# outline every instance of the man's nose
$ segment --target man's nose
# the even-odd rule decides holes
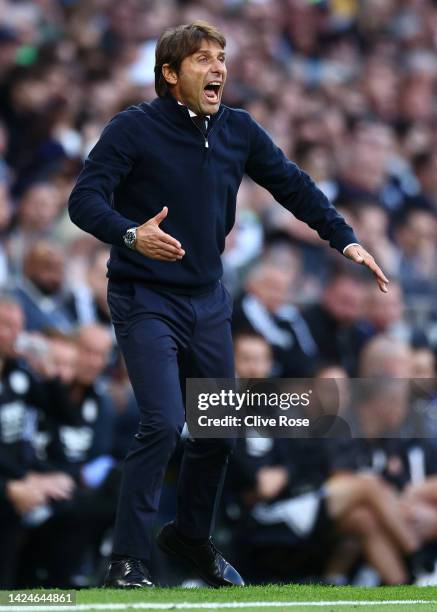
[[[213,65],[211,69],[214,73],[223,75],[225,73],[226,69],[223,63],[218,60],[216,60]]]

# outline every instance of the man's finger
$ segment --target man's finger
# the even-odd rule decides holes
[[[164,245],[157,245],[155,249],[155,253],[163,254],[164,255],[170,258],[175,259],[182,259],[183,255],[181,253],[172,251]]]
[[[345,255],[353,261],[359,264],[364,265],[370,269],[375,276],[380,290],[386,293],[388,290],[389,281],[375,261],[371,254],[360,246],[351,246],[346,250]]]
[[[153,219],[158,225],[164,220],[168,213],[168,207],[166,206],[165,205],[162,209]]]
[[[175,257],[181,257],[185,254],[184,250],[171,245],[164,241],[159,240],[154,243],[153,248],[156,250],[158,250],[166,252],[166,253]]]
[[[362,263],[372,269],[372,271],[377,272],[381,275],[385,282],[390,282],[384,275],[382,271],[376,263],[372,255],[360,246],[353,247],[348,248],[345,254],[348,257],[358,263]]]
[[[387,293],[388,291],[388,286],[383,282],[378,279],[377,281],[378,283],[379,288],[383,293]]]
[[[168,253],[167,251],[162,250],[158,250],[154,253],[153,258],[166,261],[180,261],[181,257],[180,256],[176,256],[173,254]]]
[[[366,261],[366,264],[372,271],[378,279],[385,283],[389,283],[389,281],[380,268],[373,259],[371,259],[368,264]]]
[[[380,268],[376,263],[373,258],[369,257],[364,260],[364,264],[370,269],[375,276],[379,287],[382,292],[387,293],[388,291],[388,285],[389,281],[384,274]]]
[[[171,235],[167,234],[161,230],[160,230],[158,234],[158,236],[159,240],[175,247],[178,249],[181,249],[181,243],[176,239],[171,236]]]
[[[186,253],[185,252],[181,247],[178,247],[168,242],[160,237],[159,237],[158,241],[155,243],[157,248],[159,248],[163,250],[165,250],[177,256],[178,255],[182,256]]]
[[[388,286],[386,282],[377,277],[377,282],[379,287],[382,292],[387,293],[388,291]]]

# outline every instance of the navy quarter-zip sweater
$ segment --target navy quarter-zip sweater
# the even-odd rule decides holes
[[[170,289],[180,293],[195,294],[211,289],[222,275],[221,255],[225,245],[225,238],[234,225],[237,191],[245,173],[270,192],[278,202],[315,230],[341,253],[346,245],[357,241],[353,231],[307,175],[284,156],[265,131],[246,111],[221,105],[217,114],[211,116],[207,140],[189,116],[188,109],[168,95],[129,108],[116,115],[105,128],[98,142],[89,155],[69,199],[69,215],[76,225],[112,246],[108,270],[108,278],[118,281],[142,282],[146,285]],[[180,241],[185,254],[181,261],[163,262],[146,257],[124,246],[123,235],[128,228],[141,225],[159,212],[165,204],[169,213],[160,226],[162,230]]]

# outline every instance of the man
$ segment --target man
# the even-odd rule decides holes
[[[235,368],[237,376],[241,378],[266,378],[271,376],[273,365],[273,352],[271,347],[262,335],[247,328],[236,332],[233,335],[235,362]]]
[[[0,560],[0,588],[14,588],[19,551],[26,533],[27,527],[43,513],[50,512],[48,508],[56,500],[69,500],[73,493],[74,481],[65,473],[54,469],[46,462],[38,459],[34,445],[36,433],[36,410],[47,410],[50,399],[43,388],[43,384],[32,373],[19,358],[16,349],[16,341],[23,329],[24,317],[20,305],[11,298],[1,296],[0,301],[0,544],[2,552]]]
[[[358,460],[355,441],[294,438],[249,437],[237,441],[231,464],[231,478],[227,479],[229,496],[234,512],[234,551],[253,582],[301,580],[309,575],[323,575],[325,580],[332,580],[333,563],[329,559],[335,562],[336,572],[347,573],[356,561],[356,555],[338,554],[342,536],[351,537],[358,543],[358,553],[362,552],[367,562],[378,570],[384,583],[393,584],[407,580],[398,559],[398,548],[409,554],[416,545],[413,532],[400,515],[400,506],[393,493],[380,478],[352,472],[340,473],[345,461]],[[236,374],[240,378],[268,378],[272,363],[270,348],[262,337],[244,332],[234,336]],[[331,378],[336,375],[347,384],[345,371],[331,366],[317,371],[316,378]],[[381,415],[381,411],[373,417],[376,422]],[[235,503],[239,509],[235,519]]]
[[[107,364],[112,344],[111,332],[97,323],[80,328],[75,338],[70,338],[70,347],[67,343],[68,337],[64,339],[63,356],[60,349],[61,338],[51,341],[52,359],[59,374],[63,371],[63,381],[62,406],[58,406],[48,418],[40,423],[40,435],[47,439],[46,458],[53,467],[71,476],[76,484],[75,495],[68,502],[55,505],[50,519],[32,532],[23,551],[20,576],[21,584],[32,586],[39,584],[35,578],[35,567],[43,569],[48,578],[47,584],[52,587],[65,588],[75,586],[75,577],[79,574],[82,560],[113,522],[116,508],[119,479],[113,469],[116,463],[111,455],[114,436],[115,416],[111,402],[104,388],[104,382],[101,376]],[[74,359],[68,374],[65,362]],[[64,353],[70,349],[70,357]]]
[[[385,292],[387,280],[370,255],[357,244],[355,235],[309,178],[285,157],[261,127],[245,111],[232,109],[220,104],[226,78],[225,39],[218,30],[202,21],[166,30],[156,48],[155,85],[158,96],[152,103],[142,103],[117,115],[108,125],[88,159],[69,200],[70,218],[84,230],[113,245],[110,258],[108,298],[118,342],[124,356],[141,414],[139,430],[126,459],[114,537],[113,557],[105,584],[112,587],[138,587],[151,585],[147,567],[150,561],[152,523],[158,508],[161,485],[165,470],[184,423],[183,380],[187,377],[234,377],[231,325],[232,302],[220,279],[222,274],[221,253],[234,220],[237,191],[245,172],[302,220],[306,221],[336,248],[371,268]],[[231,444],[228,439],[187,440],[181,465],[177,499],[177,520],[164,527],[157,538],[162,549],[191,561],[205,581],[214,586],[244,584],[240,576],[215,548],[209,537]]]
[[[318,357],[321,361],[338,363],[345,368],[349,375],[356,375],[357,361],[357,356],[366,338],[366,329],[361,322],[364,314],[365,294],[365,284],[361,278],[340,269],[329,279],[322,296],[321,302],[309,306],[303,310],[302,316],[316,347]]]
[[[390,337],[384,334],[377,334],[365,345],[359,357],[359,373],[360,377],[370,378],[377,377],[402,378],[407,379],[411,377],[411,350],[408,344],[404,340]]]
[[[30,246],[25,256],[23,264],[23,278],[19,280],[15,289],[15,294],[23,309],[26,323],[26,331],[41,331],[52,328],[64,332],[70,332],[73,326],[73,318],[66,309],[63,288],[65,269],[65,258],[62,250],[59,245],[45,240],[39,240]]]
[[[76,344],[77,355],[74,375],[71,381],[65,385],[64,410],[69,417],[63,421],[57,419],[52,425],[51,430],[53,442],[48,451],[51,462],[76,478],[80,477],[84,466],[100,457],[106,457],[111,453],[114,431],[115,413],[102,380],[102,375],[107,364],[112,346],[112,339],[109,330],[98,324],[81,327],[77,333]]]
[[[300,377],[311,376],[318,356],[317,346],[306,323],[297,308],[288,302],[288,292],[290,285],[290,274],[286,269],[276,266],[267,260],[262,260],[250,270],[245,283],[245,292],[240,300],[235,305],[232,324],[234,330],[239,331],[248,327],[261,334],[272,347],[274,356],[273,375],[285,377]]]
[[[107,292],[107,281],[106,276],[107,262],[109,258],[109,250],[106,246],[98,249],[93,253],[90,259],[85,281],[73,289],[69,298],[66,302],[66,306],[73,319],[78,322],[78,325],[88,325],[92,323],[99,323],[103,325],[112,327],[109,310],[106,298]]]

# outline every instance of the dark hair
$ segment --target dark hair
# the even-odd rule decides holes
[[[157,43],[155,55],[155,89],[158,96],[162,97],[169,92],[169,87],[162,73],[162,68],[164,64],[169,64],[171,68],[178,73],[183,59],[195,53],[200,47],[203,40],[208,39],[216,42],[224,49],[226,45],[225,37],[220,33],[218,29],[204,21],[199,20],[189,24],[182,25],[168,29],[162,34]]]
[[[265,343],[270,346],[268,342],[264,336],[260,333],[255,330],[248,324],[243,324],[235,327],[232,331],[233,339],[235,345],[239,339],[243,338],[247,338],[259,340]]]

